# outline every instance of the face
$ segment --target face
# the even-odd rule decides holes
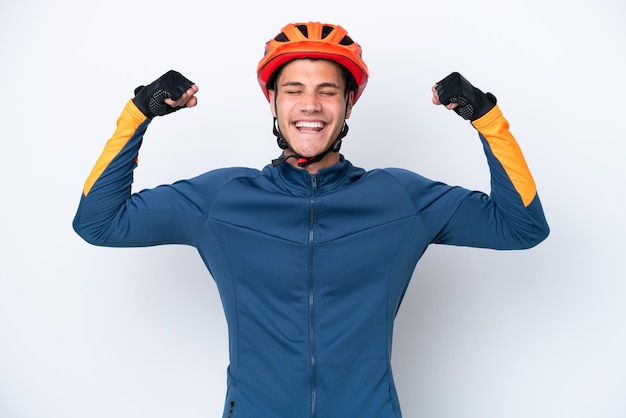
[[[324,60],[296,59],[283,66],[276,83],[276,93],[270,90],[270,104],[273,116],[277,118],[279,128],[284,138],[296,153],[305,157],[313,157],[323,152],[334,143],[340,133],[345,119],[349,118],[351,112],[354,93],[350,92],[346,99],[346,86],[341,67],[333,61]],[[339,154],[331,151],[321,161],[308,165],[307,169],[312,173],[332,165],[339,161]],[[296,165],[295,159],[288,159],[291,164]],[[289,150],[285,150],[286,156],[293,153]]]

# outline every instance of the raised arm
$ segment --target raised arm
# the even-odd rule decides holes
[[[548,236],[549,230],[537,192],[536,185],[519,145],[510,131],[508,122],[497,105],[495,96],[490,93],[484,93],[455,71],[432,87],[434,104],[446,106],[468,121],[478,130],[489,165],[491,177],[491,191],[489,196],[474,193],[463,202],[437,238],[436,242],[503,249],[527,248],[536,245]]]
[[[199,88],[193,83],[176,71],[169,71],[147,86],[140,86],[135,91],[135,97],[127,103],[117,121],[116,129],[113,135],[107,142],[101,154],[85,182],[79,206],[73,224],[75,231],[88,242],[99,245],[123,246],[152,245],[171,239],[143,233],[150,225],[161,222],[158,217],[153,215],[167,206],[168,202],[166,194],[175,192],[164,190],[160,193],[163,197],[151,200],[147,208],[146,199],[140,196],[131,196],[131,186],[138,153],[148,126],[153,118],[171,113],[185,107],[194,107],[197,103],[196,94]],[[141,215],[137,215],[137,208],[146,206]],[[179,241],[182,239],[173,237],[171,241]]]

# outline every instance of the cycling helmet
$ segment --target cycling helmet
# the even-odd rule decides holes
[[[345,67],[353,77],[356,84],[355,88],[354,103],[357,101],[366,86],[369,74],[367,67],[361,57],[362,53],[361,47],[349,37],[346,30],[339,25],[325,24],[318,22],[310,22],[306,23],[297,23],[285,25],[277,36],[266,43],[264,56],[259,63],[257,69],[258,81],[265,96],[269,100],[268,84],[276,70],[289,61],[300,58],[314,58],[330,59]]]

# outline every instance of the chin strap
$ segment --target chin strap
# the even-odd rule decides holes
[[[323,152],[313,157],[305,157],[300,155],[293,150],[282,136],[278,127],[277,118],[274,116],[273,127],[273,132],[276,137],[278,146],[283,150],[287,149],[293,153],[285,157],[284,153],[278,158],[272,160],[272,165],[275,167],[280,165],[290,158],[294,158],[297,159],[297,165],[303,168],[312,163],[320,161],[330,152],[339,152],[342,143],[342,139],[347,135],[349,128],[345,120],[344,121],[342,129],[334,143]]]

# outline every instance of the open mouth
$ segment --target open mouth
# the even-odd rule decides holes
[[[325,123],[320,121],[298,121],[293,125],[301,132],[320,132],[325,127]]]

